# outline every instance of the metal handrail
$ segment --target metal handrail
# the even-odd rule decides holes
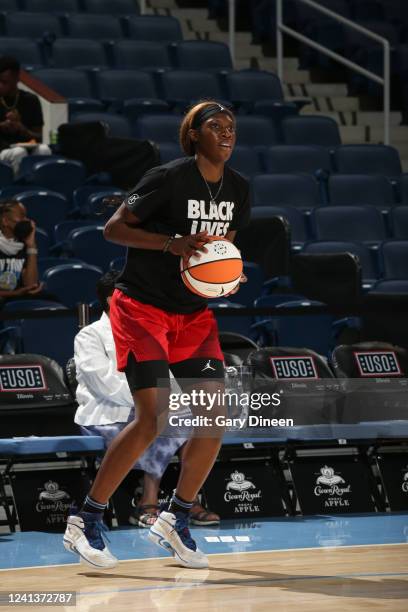
[[[323,6],[312,0],[294,0],[300,2],[332,18],[336,21],[359,32],[368,37],[382,44],[384,53],[383,68],[383,78],[339,54],[316,42],[293,29],[287,26],[283,22],[283,0],[276,0],[277,56],[278,76],[283,83],[283,33],[284,33],[307,45],[360,74],[383,86],[384,92],[383,106],[384,118],[384,144],[390,144],[390,45],[387,39]]]

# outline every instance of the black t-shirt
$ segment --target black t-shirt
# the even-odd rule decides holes
[[[24,248],[15,255],[8,255],[0,250],[0,290],[9,290],[11,291],[22,286],[22,272],[26,263],[26,249]]]
[[[41,106],[39,99],[37,96],[29,92],[18,89],[18,100],[15,109],[19,113],[21,122],[26,128],[30,129],[43,126],[43,118]],[[11,144],[15,143],[21,140],[22,135],[18,133],[11,133],[11,134],[0,131],[0,150],[6,148]],[[6,108],[0,99],[0,122],[4,121],[8,112],[10,112],[11,108]],[[7,107],[11,107],[15,101],[15,95],[10,98],[5,98],[5,100]]]
[[[183,236],[207,230],[209,235],[224,236],[228,231],[237,230],[248,224],[250,215],[249,190],[249,182],[235,171],[225,165],[222,189],[216,198],[216,205],[210,206],[209,192],[193,157],[188,157],[175,160],[164,165],[153,168],[146,173],[125,201],[128,208],[141,222],[140,227],[150,232],[162,234]],[[170,253],[145,249],[129,248],[126,264],[116,286],[129,296],[137,300],[171,312],[190,313],[205,307],[207,301],[186,288],[181,278],[180,269],[180,258]],[[209,186],[213,195],[217,193],[220,184],[210,184]]]

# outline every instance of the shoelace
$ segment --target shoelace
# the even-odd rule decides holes
[[[185,546],[194,551],[196,551],[196,543],[192,538],[188,526],[188,517],[176,518],[175,529],[179,536]]]
[[[108,529],[102,521],[98,520],[91,521],[87,520],[85,523],[85,534],[92,547],[101,550],[105,549],[105,538],[109,543],[110,541],[107,535]]]

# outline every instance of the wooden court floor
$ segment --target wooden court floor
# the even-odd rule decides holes
[[[62,610],[80,612],[128,612],[132,611],[201,612],[234,610],[241,612],[298,612],[380,610],[403,612],[408,611],[408,544],[376,546],[352,546],[332,548],[305,549],[210,555],[210,570],[191,570],[178,567],[170,558],[146,559],[123,561],[113,570],[98,573],[80,564],[0,571],[0,591],[49,590],[72,590],[77,592],[77,607],[29,607],[33,610]],[[1,606],[0,610],[16,610],[18,606]]]

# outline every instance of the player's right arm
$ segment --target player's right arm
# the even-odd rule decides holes
[[[134,214],[129,209],[125,202],[124,202],[106,223],[104,230],[104,237],[109,241],[128,247],[162,251],[169,239],[168,235],[150,232],[140,227],[142,221]],[[193,254],[198,255],[200,251],[205,252],[208,250],[203,246],[207,240],[207,231],[185,236],[173,239],[168,249],[170,253],[187,258]]]

